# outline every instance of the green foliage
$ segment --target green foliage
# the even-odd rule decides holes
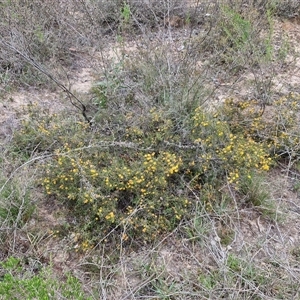
[[[0,291],[1,299],[5,300],[18,299],[40,299],[44,300],[53,299],[92,299],[86,295],[85,295],[78,280],[69,274],[67,274],[67,279],[63,282],[54,277],[50,268],[44,269],[37,275],[27,274],[22,268],[20,260],[14,257],[10,257],[5,261],[0,264],[1,273],[5,273],[0,281]]]
[[[215,63],[218,68],[224,67],[228,76],[230,72],[233,75],[246,69],[251,70],[254,74],[259,73],[263,69],[271,66],[283,59],[286,52],[286,42],[282,41],[277,42],[278,47],[274,48],[274,9],[268,0],[256,5],[253,0],[250,5],[245,5],[240,1],[231,2],[223,1],[213,13],[214,30],[212,31],[208,26],[205,36],[199,35],[195,40],[195,47],[199,47],[200,57],[203,52],[210,51],[210,58],[211,64]]]
[[[152,153],[142,153],[135,151],[125,150],[119,154],[96,150],[92,155],[90,151],[81,151],[73,155],[56,153],[57,157],[56,163],[51,162],[47,167],[47,173],[42,182],[48,195],[55,194],[62,199],[68,200],[73,207],[73,203],[77,209],[90,217],[91,227],[101,227],[102,236],[106,235],[112,227],[119,226],[123,232],[126,227],[127,233],[123,237],[126,241],[129,235],[136,238],[142,233],[144,240],[153,239],[158,234],[172,230],[189,210],[190,202],[186,197],[173,195],[172,189],[176,192],[174,184],[174,176],[178,173],[182,163],[180,158],[170,152]],[[71,150],[65,147],[65,151]]]
[[[121,10],[122,19],[125,24],[127,24],[130,20],[131,11],[130,9],[130,5],[124,1],[124,4],[122,9]]]
[[[190,117],[180,121],[170,114],[168,106],[150,109],[138,118],[130,113],[126,116],[112,115],[107,121],[114,125],[121,118],[125,121],[122,128],[115,128],[108,123],[113,139],[103,131],[93,132],[83,123],[70,119],[66,122],[60,122],[57,115],[37,115],[31,105],[29,108],[32,118],[25,123],[20,136],[16,134],[15,141],[19,148],[51,150],[53,157],[44,168],[42,183],[48,196],[54,195],[70,207],[77,218],[85,222],[85,235],[89,232],[90,236],[82,240],[83,248],[90,248],[95,233],[103,239],[112,232],[119,233],[124,241],[135,239],[152,240],[159,234],[172,231],[183,218],[187,218],[193,208],[194,199],[189,194],[191,190],[200,199],[209,211],[222,200],[222,195],[217,191],[226,181],[231,184],[247,198],[247,202],[257,206],[265,204],[267,193],[258,193],[254,170],[258,172],[268,171],[276,159],[285,154],[294,156],[299,154],[297,128],[298,95],[291,94],[278,100],[270,108],[273,117],[261,113],[256,101],[236,101],[229,99],[213,113],[199,107],[193,110]],[[129,126],[133,122],[137,125]]]
[[[190,111],[190,117],[181,120],[173,116],[168,105],[150,109],[138,117],[130,112],[126,115],[109,115],[107,119],[101,121],[110,129],[110,134],[105,130],[101,130],[100,119],[98,124],[99,128],[96,133],[83,123],[70,118],[61,123],[58,115],[37,114],[35,108],[29,106],[31,117],[24,125],[20,135],[15,135],[15,142],[19,148],[41,151],[51,150],[53,158],[42,168],[46,170],[41,181],[47,195],[54,195],[71,208],[75,217],[85,223],[85,232],[82,241],[83,248],[88,248],[93,244],[94,236],[104,238],[111,233],[119,235],[123,241],[141,239],[145,241],[153,240],[156,235],[172,231],[180,221],[189,216],[195,204],[191,191],[211,210],[222,201],[222,196],[218,190],[225,182],[231,184],[239,191],[246,202],[260,207],[266,203],[267,193],[258,192],[255,172],[268,171],[277,159],[285,155],[295,156],[299,154],[299,138],[297,134],[297,112],[299,108],[298,95],[290,94],[279,99],[262,114],[256,101],[236,101],[229,99],[215,111],[211,112],[199,107]],[[111,109],[109,105],[103,111]],[[127,103],[128,107],[135,104]]]
[[[247,101],[234,101],[232,98],[225,102],[225,113],[229,126],[235,131],[240,131],[255,141],[260,141],[267,145],[271,154],[275,157],[280,157],[290,156],[294,159],[300,152],[299,143],[298,127],[300,106],[300,96],[294,93],[290,93],[272,102],[272,105],[268,106],[262,111],[258,110],[257,101],[253,100]]]
[[[101,111],[101,109],[107,109],[109,104],[110,106],[116,97],[120,94],[120,90],[125,88],[124,80],[120,79],[120,74],[122,74],[122,63],[115,63],[105,74],[101,80],[96,82],[95,83],[92,89],[92,92],[94,96],[93,101],[93,105]],[[95,114],[96,122],[99,115]]]
[[[255,287],[255,290],[263,290],[268,287],[269,283],[267,279],[266,279],[268,275],[267,271],[262,270],[258,268],[253,264],[240,258],[240,257],[230,252],[226,258],[226,271],[222,270],[218,268],[212,268],[212,270],[203,270],[198,277],[199,284],[205,288],[206,292],[211,292],[217,289],[221,289],[224,293],[223,296],[229,295],[221,288],[225,285],[232,285],[236,287],[238,284],[238,298],[246,298],[257,299],[259,298],[253,298],[254,294],[250,287]]]
[[[242,179],[240,184],[239,185],[239,190],[242,194],[244,196],[243,198],[243,202],[247,204],[251,203],[255,206],[262,206],[266,204],[270,198],[270,195],[267,189],[263,184],[263,178],[262,178],[257,174],[253,174],[252,176],[246,177]]]
[[[224,24],[224,29],[223,27],[227,40],[228,38],[228,43],[232,43],[232,46],[237,48],[235,49],[240,49],[244,47],[249,41],[251,32],[251,25],[250,21],[242,17],[240,14],[233,10],[227,7],[224,7],[224,13],[226,14],[227,18],[227,24]]]
[[[227,266],[232,276],[232,281],[237,282],[235,280],[239,281],[239,284],[242,286],[247,287],[249,283],[254,284],[258,287],[262,285],[266,285],[267,284],[266,277],[265,277],[263,272],[257,268],[255,268],[253,264],[249,264],[249,263],[241,259],[237,256],[233,254],[229,254],[227,258]]]
[[[20,261],[18,261],[20,260],[14,257],[11,257],[9,258],[5,261],[0,263],[1,266],[6,270],[13,270],[17,269],[20,270],[16,267],[18,267]]]
[[[266,145],[260,141],[255,141],[250,135],[246,135],[244,130],[240,130],[238,126],[232,126],[230,118],[235,116],[233,109],[226,111],[227,108],[225,103],[224,112],[221,111],[213,115],[208,114],[200,109],[196,109],[195,113],[192,119],[192,126],[191,130],[193,141],[196,144],[202,149],[202,153],[197,158],[198,167],[206,177],[221,176],[226,175],[230,183],[239,183],[240,176],[250,176],[250,172],[254,169],[263,170],[269,170],[270,165],[272,160],[269,156],[268,149]]]

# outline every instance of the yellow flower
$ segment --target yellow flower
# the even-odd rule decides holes
[[[111,212],[107,215],[106,215],[105,219],[107,220],[111,220],[113,222],[115,217],[114,212]]]
[[[269,165],[265,164],[261,167],[262,170],[267,171],[270,169]]]

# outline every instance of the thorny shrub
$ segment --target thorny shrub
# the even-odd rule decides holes
[[[242,188],[245,194],[245,182],[253,176],[253,171],[261,172],[268,171],[278,158],[286,155],[294,157],[300,154],[299,143],[298,126],[300,95],[290,94],[279,99],[265,109],[263,113],[255,101],[241,101],[229,99],[217,110],[210,112],[199,107],[191,111],[191,115],[182,126],[186,128],[185,132],[176,130],[177,121],[157,108],[150,110],[148,115],[141,116],[145,126],[129,127],[121,131],[117,129],[108,135],[100,130],[95,132],[83,124],[70,118],[62,123],[41,114],[40,124],[35,121],[27,121],[21,135],[16,135],[14,141],[20,148],[27,149],[26,140],[33,152],[38,150],[42,140],[61,141],[56,143],[50,142],[52,157],[43,166],[41,182],[48,196],[54,196],[69,207],[79,224],[83,224],[89,235],[86,240],[82,240],[82,248],[86,249],[101,239],[119,237],[123,241],[142,240],[151,242],[157,235],[171,231],[184,219],[190,217],[197,199],[201,199],[206,206],[212,208],[218,203],[218,193],[212,192],[220,189],[225,184],[230,184],[238,190]],[[32,145],[32,136],[41,136],[36,145]],[[48,122],[45,128],[45,117]]]

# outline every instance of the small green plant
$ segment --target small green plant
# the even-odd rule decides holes
[[[227,266],[230,274],[232,278],[230,279],[234,282],[238,281],[240,285],[246,288],[247,287],[253,285],[257,287],[258,288],[262,288],[263,286],[267,286],[268,282],[266,281],[266,277],[263,275],[267,275],[266,273],[257,268],[252,264],[250,264],[247,262],[241,259],[237,256],[233,254],[229,254],[227,258]]]
[[[208,274],[200,274],[198,278],[199,283],[206,289],[209,290],[213,290],[217,284],[219,279],[218,278],[219,274],[216,272],[212,272]]]
[[[67,279],[63,282],[56,278],[54,276],[50,268],[45,268],[37,275],[28,274],[22,267],[22,264],[20,260],[14,257],[10,257],[5,261],[0,264],[0,269],[2,274],[2,278],[0,282],[0,291],[1,299],[5,300],[16,299],[75,299],[93,299],[85,295],[78,280],[69,274],[66,275]]]
[[[242,193],[243,197],[242,201],[246,204],[251,204],[255,206],[263,206],[267,204],[270,197],[267,187],[263,185],[264,179],[258,174],[252,174],[251,176],[243,177],[238,187],[239,191]]]
[[[227,24],[224,24],[224,31],[229,44],[232,44],[232,47],[236,48],[237,50],[241,49],[246,46],[249,41],[251,32],[251,25],[250,21],[244,18],[240,14],[233,10],[228,7],[224,7],[224,13],[226,16]]]
[[[120,31],[124,32],[130,28],[131,13],[131,9],[129,4],[128,3],[124,1],[120,12],[121,14],[121,20],[120,25],[119,27]]]
[[[124,1],[123,6],[123,8],[121,10],[122,19],[125,24],[128,24],[130,20],[131,14],[130,5]]]

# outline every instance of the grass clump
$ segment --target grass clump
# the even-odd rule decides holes
[[[30,192],[29,194],[30,187],[25,185],[23,187],[17,179],[11,181],[6,179],[6,181],[3,176],[0,181],[0,221],[1,227],[5,227],[7,228],[11,227],[20,228],[29,220],[35,208],[35,207],[30,198]]]
[[[0,264],[0,270],[2,274],[2,279],[0,282],[0,289],[1,299],[55,299],[93,299],[87,296],[83,291],[79,282],[76,278],[69,274],[66,275],[66,281],[62,282],[54,277],[50,268],[41,270],[37,275],[30,274],[23,269],[21,261],[17,258],[13,257],[9,257],[8,259]]]

